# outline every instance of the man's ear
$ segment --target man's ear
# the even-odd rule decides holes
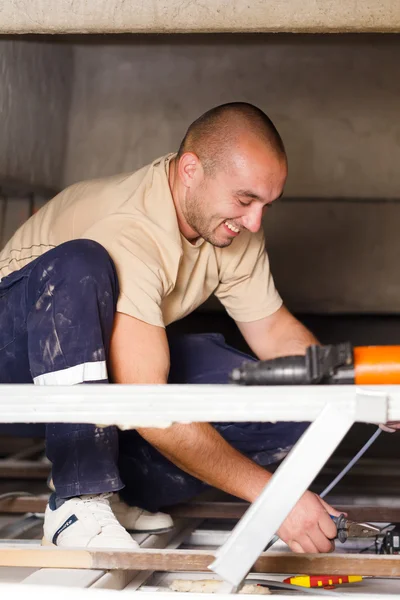
[[[203,175],[203,169],[200,160],[196,154],[192,152],[186,152],[179,158],[178,171],[179,177],[185,187],[190,188],[197,179]]]

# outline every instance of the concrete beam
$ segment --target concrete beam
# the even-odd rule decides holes
[[[354,0],[343,0],[338,3],[331,0],[298,0],[271,2],[263,0],[206,0],[199,2],[184,0],[162,0],[126,2],[122,0],[74,0],[70,2],[63,0],[53,0],[49,11],[49,0],[19,0],[15,2],[0,0],[0,33],[113,33],[132,32],[136,33],[193,32],[394,32],[400,31],[400,5],[398,0],[365,0],[361,2]]]

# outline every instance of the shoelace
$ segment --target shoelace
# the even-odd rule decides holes
[[[86,496],[82,496],[81,499],[83,503],[87,505],[93,515],[102,528],[110,525],[119,525],[118,521],[115,516],[110,506],[109,499],[112,495],[112,493],[105,493],[98,495]]]

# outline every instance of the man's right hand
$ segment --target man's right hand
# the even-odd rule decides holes
[[[279,529],[277,535],[289,546],[292,551],[299,553],[326,553],[334,550],[334,542],[332,541],[336,536],[337,531],[334,523],[330,516],[341,516],[339,512],[325,502],[316,494],[306,491],[289,514]]]

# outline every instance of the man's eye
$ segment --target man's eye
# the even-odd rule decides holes
[[[241,201],[242,200],[238,200],[239,204],[242,206],[249,206],[250,203],[246,203]]]

